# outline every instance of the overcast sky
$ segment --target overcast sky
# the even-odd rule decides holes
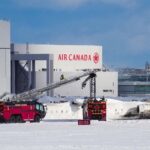
[[[8,19],[11,23],[12,36],[11,38],[12,42],[17,43],[34,43],[67,44],[75,44],[98,45],[103,45],[103,56],[105,65],[112,67],[135,67],[140,68],[144,67],[146,61],[150,61],[150,0],[1,0],[0,5],[0,19]]]

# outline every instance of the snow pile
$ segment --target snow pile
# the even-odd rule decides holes
[[[107,121],[109,122],[92,121],[90,126],[78,126],[76,122],[47,122],[35,123],[13,124],[0,124],[0,145],[2,150],[88,150],[142,150],[146,150],[150,149],[149,138],[150,140],[150,120],[133,120],[128,121],[124,120],[125,121]]]
[[[56,103],[52,102],[54,103],[49,103],[45,104],[47,105],[47,112],[45,117],[44,120],[63,120],[68,119],[66,120],[70,119],[69,120],[83,119],[83,111],[81,106],[80,105],[72,104],[72,102],[56,102],[58,103],[54,102]]]

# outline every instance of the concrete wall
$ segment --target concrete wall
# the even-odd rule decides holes
[[[106,71],[108,72],[98,72],[97,75],[97,96],[110,96],[117,97],[118,95],[118,73],[116,72],[110,72]]]
[[[99,96],[111,96],[115,97],[118,96],[118,74],[115,72],[99,72],[97,73],[96,84],[96,95]],[[85,77],[81,79],[81,80],[64,85],[54,90],[54,95],[57,96],[88,96],[89,98],[90,94],[90,86],[88,81],[87,84],[85,88],[83,90],[81,87],[82,82],[84,81],[86,77]],[[60,80],[60,76],[63,74],[66,79],[70,77],[72,77],[76,76],[81,73],[80,71],[72,72],[68,72],[54,71],[54,82],[59,82]],[[36,75],[36,79],[37,87],[40,88],[41,86],[45,86],[46,84],[45,75],[46,77],[45,72],[39,71]]]
[[[8,48],[10,49],[10,23],[8,21],[0,20],[0,48],[5,48],[3,49]]]
[[[0,90],[0,95],[4,93],[5,92],[10,92],[11,83],[10,82],[10,77],[11,79],[10,74],[10,23],[6,21],[0,20],[0,85],[1,83]]]
[[[118,96],[118,74],[115,72],[99,72],[97,73],[96,84],[96,95],[99,96],[111,96],[115,97]],[[86,77],[82,79],[76,82],[74,82],[70,84],[64,85],[62,89],[62,87],[60,87],[56,89],[55,88],[54,95],[71,96],[90,96],[90,85],[88,81],[87,84],[85,88],[81,89],[81,85],[83,81],[84,81]],[[54,75],[54,80],[55,82],[59,80],[60,80],[61,73],[62,74],[64,74],[64,77],[67,78],[71,76],[74,76],[78,74],[78,72],[62,72],[64,73],[59,72],[55,72]]]

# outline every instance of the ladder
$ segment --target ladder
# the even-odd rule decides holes
[[[91,94],[89,95],[95,97],[96,94],[94,93],[96,93],[95,90],[96,89],[95,80],[93,82],[93,77],[96,77],[96,74],[97,70],[93,70],[95,71],[89,71],[85,72],[73,77],[67,78],[69,79],[64,79],[58,82],[50,84],[42,88],[38,89],[33,89],[29,91],[18,94],[14,97],[13,98],[12,100],[17,101],[21,101],[32,100],[37,98],[37,96],[41,95],[45,92],[56,88],[61,86],[67,84],[80,80],[80,78],[82,78],[86,76],[88,76],[88,79],[92,79],[91,80],[92,87],[90,91]],[[85,84],[87,83],[82,83],[82,85]]]
[[[90,74],[82,83],[82,87],[83,89],[86,85],[88,80],[90,80],[90,99],[91,99],[95,100],[96,98],[96,72],[95,74],[94,72]]]

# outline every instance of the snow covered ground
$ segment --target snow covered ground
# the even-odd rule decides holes
[[[102,122],[96,121],[92,121],[90,126],[78,126],[76,122],[49,122],[33,123],[11,124],[0,124],[0,149],[3,150],[150,150],[150,120],[117,120],[115,121]]]

